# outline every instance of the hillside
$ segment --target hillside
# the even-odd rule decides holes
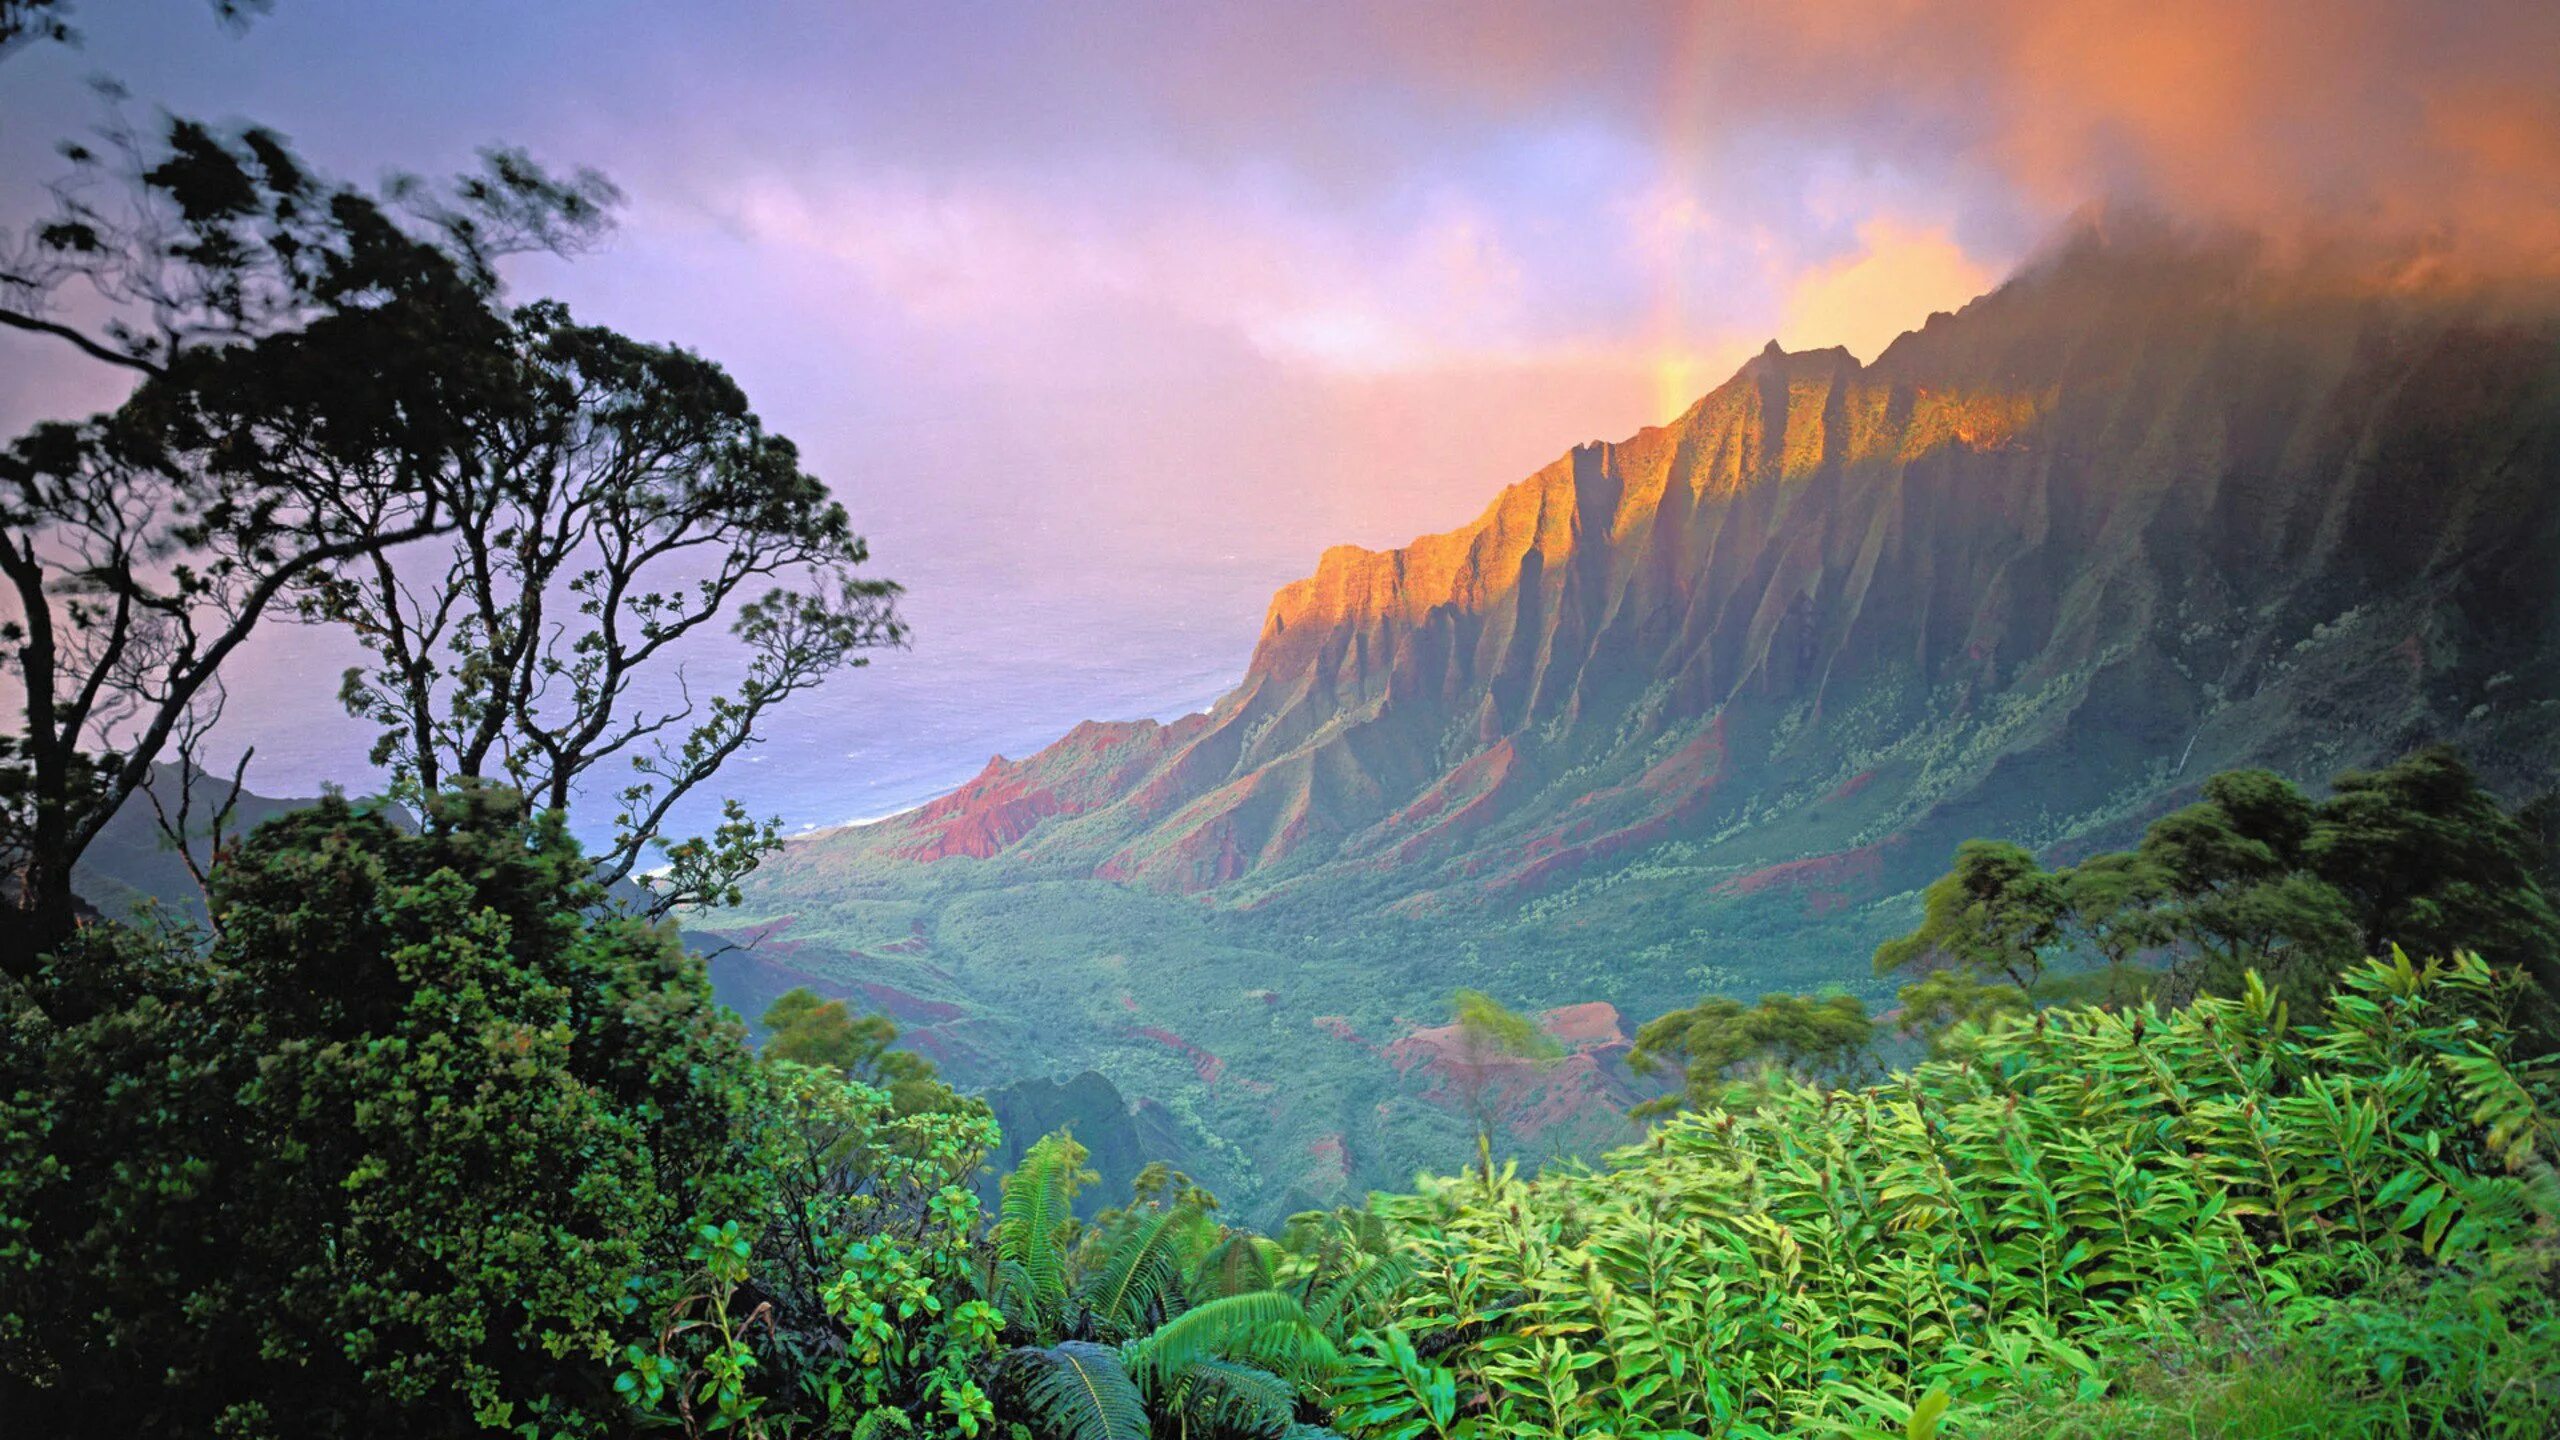
[[[146,903],[180,919],[202,920],[204,896],[150,801],[155,795],[171,824],[179,819],[179,769],[166,764],[154,766],[144,790],[117,810],[83,857],[74,881],[82,900],[101,912],[127,919]],[[317,804],[317,797],[272,797],[241,787],[235,795],[228,780],[194,772],[184,821],[200,864],[206,859],[212,818],[229,798],[231,811],[222,820],[225,842],[234,841],[266,822]],[[414,830],[415,820],[402,806],[386,804],[383,812],[400,830]]]
[[[1386,553],[1339,547],[1275,597],[1243,681],[1207,712],[1171,723],[1092,723],[905,816],[801,839],[752,883],[746,929],[784,925],[798,970],[916,1020],[920,1046],[983,1083],[1091,1067],[1174,1110],[1250,1195],[1319,1195],[1453,1158],[1458,1125],[1391,1056],[1461,983],[1537,1007],[1606,1001],[1627,1026],[1698,993],[1865,982],[1865,956],[1962,838],[1999,833],[2063,851],[2126,836],[2214,769],[2263,764],[2309,782],[2446,738],[2510,792],[2546,785],[2560,736],[2560,327],[2488,306],[2381,294],[2270,271],[2245,248],[2124,234],[2084,228],[2000,289],[1860,363],[1844,351],[1765,352],[1667,426],[1576,450],[1504,492],[1471,524]],[[1523,1107],[1520,1143],[1605,1144],[1608,1084]]]

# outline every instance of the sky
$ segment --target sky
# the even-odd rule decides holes
[[[0,217],[23,215],[56,141],[100,119],[89,76],[120,80],[135,112],[258,121],[343,178],[458,171],[492,143],[605,172],[627,196],[611,238],[575,259],[520,263],[512,298],[561,297],[583,318],[718,358],[849,506],[885,573],[907,584],[916,645],[803,701],[733,789],[796,826],[882,813],[963,779],[992,753],[1022,754],[1084,717],[1169,716],[1202,706],[1241,674],[1268,594],[1337,542],[1383,547],[1456,524],[1569,446],[1671,418],[1769,340],[1874,355],[1896,334],[1989,288],[2085,205],[2133,202],[2305,248],[2360,246],[2424,276],[2560,267],[2560,5],[2198,0],[1801,0],[1797,3],[888,3],[288,0],[233,34],[198,0],[90,0],[72,13],[84,41],[0,58]],[[291,792],[360,772],[364,739],[329,703],[347,653],[326,634],[280,630],[250,655],[229,724],[261,745],[252,788]],[[113,402],[116,380],[14,339],[0,342],[0,431]]]

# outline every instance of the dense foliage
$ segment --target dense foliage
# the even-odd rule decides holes
[[[2030,998],[2108,994],[2124,999],[2151,979],[2134,968],[2164,969],[2164,997],[2235,993],[2251,971],[2292,992],[2319,993],[2346,965],[2395,944],[2432,956],[2470,947],[2495,964],[2523,968],[2547,995],[2560,995],[2560,915],[2535,878],[2544,858],[2532,817],[2506,814],[2452,749],[2435,745],[2378,771],[2341,774],[2329,799],[2315,802],[2282,777],[2258,769],[2223,772],[2204,782],[2201,799],[2152,822],[2134,850],[2102,853],[2055,871],[2015,843],[1975,839],[1960,846],[1951,870],[1926,890],[1920,925],[1874,952],[1877,974],[1917,974],[1902,996],[1908,1028],[1925,1031],[2023,1009]]]
[[[659,1296],[655,1341],[628,1345],[618,1386],[641,1416],[693,1433],[981,1433],[992,1411],[983,1383],[1003,1323],[998,1310],[981,1298],[981,1216],[968,1182],[996,1141],[994,1122],[974,1103],[904,1108],[887,1091],[847,1079],[832,1068],[779,1059],[762,1087],[772,1109],[754,1162],[760,1180],[731,1212],[698,1220],[681,1282]]]
[[[669,934],[609,913],[579,848],[503,790],[441,795],[418,834],[338,801],[267,824],[216,869],[213,939],[101,924],[9,995],[0,1078],[0,1402],[59,1431],[188,1435],[516,1434],[981,1435],[1007,1440],[1988,1433],[2020,1425],[2138,1435],[2184,1415],[2293,1416],[2327,1434],[2538,1433],[2559,1421],[2560,1074],[2518,1037],[2529,979],[2475,957],[2352,966],[2311,1023],[2257,979],[2186,1005],[2062,1006],[1954,1026],[1931,1061],[1857,1089],[1862,1019],[1849,1001],[1704,1002],[1647,1028],[1646,1047],[1692,1066],[1687,1112],[1600,1170],[1485,1168],[1356,1210],[1302,1215],[1275,1238],[1223,1222],[1215,1198],[1164,1166],[1144,1171],[1126,1204],[1077,1221],[1083,1151],[1065,1134],[1032,1145],[989,1216],[974,1183],[1000,1138],[986,1108],[895,1047],[895,1027],[803,991],[772,1004],[761,1058]],[[1553,1047],[1532,1021],[1466,995],[1459,1016],[1484,1055],[1533,1060]]]
[[[712,361],[502,301],[501,256],[574,249],[603,227],[612,189],[502,151],[450,186],[337,184],[267,131],[174,120],[74,147],[48,213],[0,239],[0,327],[130,375],[131,396],[87,421],[39,424],[0,451],[0,653],[23,683],[25,723],[0,738],[0,1415],[34,1433],[202,1436],[968,1435],[1033,1440],[2231,1433],[2548,1435],[2560,1423],[2560,1065],[2535,1056],[2560,968],[2560,801],[2506,815],[2449,749],[2339,779],[2324,801],[2263,770],[2222,773],[2129,848],[2054,869],[2022,845],[1973,841],[1875,961],[1932,1058],[1884,1081],[1857,995],[1708,997],[1642,1027],[1631,1061],[1686,1072],[1646,1144],[1531,1179],[1495,1163],[1505,1077],[1602,1062],[1477,990],[1457,993],[1438,1093],[1298,1110],[1370,1113],[1385,1155],[1472,1133],[1476,1172],[1255,1234],[1170,1167],[1146,1168],[1124,1205],[1078,1220],[1085,1150],[1066,1132],[1033,1142],[987,1214],[978,1181],[1002,1141],[988,1105],[958,1093],[881,1018],[799,989],[767,1008],[761,1057],[671,932],[614,913],[608,882],[653,889],[655,909],[739,899],[779,832],[731,805],[708,837],[660,833],[780,703],[905,633],[848,517]],[[824,898],[872,993],[968,1012],[887,980],[1007,998],[1015,1016],[976,1033],[1050,1052],[1143,1039],[1204,1149],[1280,1128],[1291,1097],[1227,1069],[1230,1051],[1308,1081],[1313,1036],[1371,1076],[1422,976],[1456,960],[1509,995],[1656,1003],[1818,961],[1855,886],[1778,854],[1856,860],[1987,775],[2032,722],[2096,694],[2094,668],[2029,697],[1868,682],[1858,704],[1594,727],[1609,743],[1547,750],[1548,790],[1632,849],[1472,928],[1400,904],[1424,866],[1269,867],[1219,915],[999,858],[982,893],[936,874]],[[420,826],[333,800],[223,844],[239,770],[199,865],[187,813],[230,655],[284,611],[346,628],[368,657],[341,691]],[[205,925],[81,923],[71,871],[165,763]],[[1304,1178],[1219,1155],[1265,1201],[1351,1179],[1345,1134],[1322,1132]],[[1761,741],[1827,758],[1702,833]],[[695,703],[677,659],[723,624],[738,644],[734,682]],[[70,38],[60,0],[0,0],[0,47]],[[605,788],[616,800],[598,854],[570,842],[563,810]],[[1518,804],[1482,837],[1539,853],[1553,812]],[[1215,1044],[1128,1017],[1178,989]],[[1801,886],[1803,915],[1734,907]],[[2114,798],[2046,838],[2131,814]]]
[[[1083,1155],[1069,1138],[1055,1135],[1035,1145],[1006,1184],[1001,1222],[995,1227],[995,1282],[1012,1344],[998,1370],[1010,1406],[1037,1434],[1073,1440],[1142,1440],[1152,1434],[1215,1438],[1319,1435],[1325,1384],[1339,1367],[1339,1347],[1378,1290],[1401,1274],[1355,1244],[1330,1243],[1320,1223],[1302,1227],[1297,1238],[1319,1241],[1292,1252],[1248,1232],[1230,1231],[1212,1222],[1213,1198],[1161,1170],[1143,1179],[1131,1206],[1105,1214],[1080,1238],[1069,1207]]]
[[[1782,1089],[1752,1109],[1684,1115],[1601,1171],[1439,1182],[1379,1208],[1404,1238],[1417,1278],[1393,1324],[1361,1342],[1340,1390],[1348,1429],[1383,1437],[1935,1432],[1941,1411],[1965,1434],[2138,1401],[2143,1374],[2242,1344],[2312,1371],[2323,1433],[2547,1435],[2560,1421],[2560,1309],[2552,1290],[2560,1133],[2551,1066],[2520,1061],[2509,1028],[2523,985],[2469,955],[2444,964],[2372,964],[2351,971],[2319,1024],[2302,1024],[2260,983],[2180,1010],[2067,1008],[1951,1036],[1950,1055],[1863,1090]]]
[[[95,925],[26,985],[8,990],[0,1048],[0,1381],[9,1415],[45,1433],[376,1435],[534,1426],[541,1435],[616,1432],[622,1412],[610,1389],[621,1347],[647,1336],[651,1295],[681,1268],[690,1217],[755,1208],[766,1183],[755,1153],[768,1105],[741,1030],[713,1004],[700,966],[668,933],[604,915],[583,855],[554,818],[531,822],[503,791],[440,796],[417,835],[336,801],[265,826],[215,873],[220,938],[204,953],[180,937]]]

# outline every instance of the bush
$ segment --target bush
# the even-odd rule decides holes
[[[529,821],[512,794],[482,789],[437,797],[417,835],[335,800],[264,826],[218,870],[210,949],[139,929],[92,925],[30,983],[6,993],[0,1052],[0,1409],[33,1434],[382,1436],[516,1428],[540,1436],[618,1433],[629,1427],[612,1386],[629,1343],[654,1337],[657,1311],[685,1271],[694,1216],[759,1211],[765,1184],[752,1164],[763,1080],[739,1026],[713,1003],[702,966],[666,931],[610,916],[557,817]]]
[[[2094,1416],[2092,1433],[2169,1433],[2159,1399],[2251,1407],[2314,1398],[2325,1434],[2546,1434],[2560,1424],[2560,1311],[2552,1286],[2560,1128],[2552,1067],[2519,1060],[2511,1036],[2527,982],[2470,957],[2420,967],[2400,958],[2351,971],[2318,1025],[2300,1025],[2252,975],[2239,999],[2202,999],[2182,1011],[2059,1009],[1953,1034],[1947,1055],[1865,1090],[1779,1089],[1753,1107],[1683,1116],[1600,1172],[1442,1181],[1377,1206],[1400,1233],[1417,1278],[1392,1326],[1363,1342],[1337,1393],[1350,1432],[1396,1440],[1586,1435],[2025,1434]],[[2177,1356],[2225,1353],[2250,1333],[2283,1368],[2176,1381]]]

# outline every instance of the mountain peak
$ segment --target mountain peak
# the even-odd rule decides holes
[[[1429,990],[1463,982],[1538,1008],[1590,996],[1557,977],[1601,973],[1625,1014],[1659,1014],[1710,989],[1802,988],[1911,923],[1912,899],[1964,839],[2003,834],[2057,854],[2120,844],[2216,770],[2264,765],[2304,779],[2389,760],[2424,738],[2459,743],[2494,787],[2545,787],[2560,723],[2560,325],[2270,286],[2215,292],[2215,269],[2141,249],[2114,227],[2105,241],[1908,334],[1867,367],[1842,351],[1763,350],[1673,424],[1571,452],[1500,492],[1471,523],[1388,551],[1341,547],[1277,595],[1245,677],[1207,713],[1091,726],[881,825],[797,839],[752,881],[764,919],[815,914],[880,938],[854,958],[863,980],[949,1008],[950,1063],[998,1081],[1069,1054],[1271,1112],[1288,1130],[1255,1163],[1337,1195],[1403,1144],[1433,1081],[1417,1055]],[[1625,1096],[1565,1073],[1543,1073],[1509,1116],[1615,1125]],[[1599,1012],[1548,1016],[1571,1046],[1624,1033]]]
[[[1274,597],[1243,683],[1209,712],[1166,730],[1102,730],[1010,767],[909,828],[971,818],[908,854],[1018,852],[1125,884],[1249,903],[1357,875],[1401,891],[1399,914],[1534,892],[1666,840],[1760,832],[1812,793],[1857,794],[1856,822],[1827,853],[1769,840],[1734,894],[1902,885],[1985,822],[1961,817],[2032,795],[2041,815],[2095,814],[2156,779],[2192,742],[2194,767],[2278,761],[2298,736],[2281,714],[2235,719],[2251,684],[2293,693],[2327,670],[2285,659],[2344,594],[2399,595],[2413,536],[2431,565],[2544,590],[2559,567],[2529,553],[2556,501],[2534,478],[2560,468],[2560,425],[2530,387],[2560,359],[2553,332],[2516,325],[2488,330],[2263,292],[2247,306],[2173,300],[2184,287],[2228,284],[2229,250],[2181,248],[2131,220],[2109,216],[1994,293],[1901,338],[1871,366],[1839,347],[1791,352],[1774,340],[1672,425],[1573,450],[1499,493],[1470,523],[1387,551],[1339,545]],[[2353,680],[2413,714],[2440,703],[2423,685],[2453,641],[2429,641],[2424,665]],[[1979,728],[2000,703],[2038,718],[1995,733]],[[2230,636],[2162,616],[2242,615]],[[2448,457],[2430,435],[2496,435]],[[2512,455],[2505,468],[2446,471],[2464,456]],[[1961,777],[1943,765],[1945,746],[1981,750]],[[2501,650],[2485,676],[2535,663]],[[2408,624],[2443,601],[2411,591]]]

